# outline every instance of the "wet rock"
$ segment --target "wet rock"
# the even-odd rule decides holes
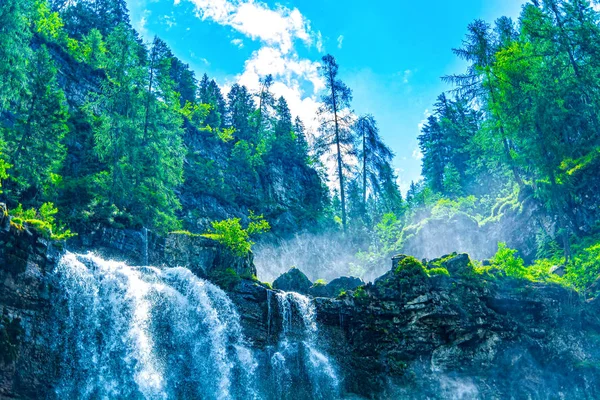
[[[312,285],[312,283],[307,277],[304,273],[297,268],[293,267],[287,272],[278,277],[273,283],[273,288],[276,289],[288,292],[296,292],[302,294],[309,294],[309,291]]]
[[[314,297],[336,297],[345,292],[351,291],[365,284],[360,278],[352,277],[340,277],[333,280],[327,284],[319,284],[315,283],[309,290],[309,294]]]

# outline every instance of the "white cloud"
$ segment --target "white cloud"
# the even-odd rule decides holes
[[[245,63],[243,72],[236,77],[237,82],[246,86],[252,91],[259,90],[259,79],[269,74],[273,75],[275,82],[272,87],[273,95],[285,97],[293,114],[300,117],[309,129],[316,129],[315,119],[318,106],[318,92],[325,86],[318,74],[318,63],[300,57],[294,46],[298,41],[308,47],[315,45],[320,53],[323,49],[321,32],[312,32],[309,21],[297,9],[280,6],[271,9],[267,4],[254,0],[187,0],[194,4],[196,15],[203,20],[209,20],[224,26],[228,26],[250,39],[261,42],[261,47],[253,53]],[[235,39],[230,42],[239,47],[243,46],[243,39]],[[230,81],[227,86],[232,86]]]
[[[309,23],[297,8],[291,9],[281,6],[276,9],[270,9],[266,4],[252,0],[237,2],[226,0],[190,0],[196,7],[196,15],[204,20],[211,20],[221,25],[229,26],[248,37],[279,48],[285,53],[290,52],[296,39],[302,40],[308,45],[312,44],[313,38]]]
[[[296,53],[285,54],[279,49],[271,47],[263,47],[253,53],[251,57],[246,61],[244,72],[238,76],[238,82],[246,86],[251,90],[259,90],[259,78],[269,74],[274,76],[275,82],[271,89],[276,97],[283,96],[287,101],[294,115],[299,116],[308,128],[315,129],[316,125],[315,117],[318,108],[317,93],[323,88],[324,84],[318,74],[318,63],[305,59],[301,59]],[[310,83],[312,87],[311,91],[302,90],[301,84]]]
[[[243,48],[244,47],[244,43],[242,39],[237,38],[232,40],[231,39],[231,43],[235,45],[235,46],[239,48]]]
[[[341,35],[337,38],[337,46],[340,50],[342,48],[343,44],[344,37],[345,36]]]

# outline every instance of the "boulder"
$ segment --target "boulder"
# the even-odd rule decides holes
[[[431,268],[443,268],[447,269],[450,275],[458,275],[472,272],[472,266],[471,261],[468,254],[463,254],[451,253],[453,254],[446,255],[438,259],[432,260],[426,264]]]
[[[358,278],[354,277],[340,277],[333,280],[327,284],[319,284],[315,283],[309,290],[309,294],[315,297],[336,297],[340,295],[340,293],[350,291],[355,289],[365,284],[365,282]]]
[[[296,292],[302,294],[309,294],[309,291],[312,285],[312,283],[305,274],[298,269],[299,268],[292,267],[289,271],[283,274],[276,279],[273,283],[273,288],[287,292]]]

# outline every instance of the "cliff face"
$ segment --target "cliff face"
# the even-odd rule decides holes
[[[563,398],[575,399],[597,398],[600,394],[599,372],[598,301],[585,302],[576,293],[561,287],[504,279],[485,281],[470,275],[468,257],[457,256],[447,262],[455,262],[451,276],[415,277],[401,277],[392,271],[372,284],[367,285],[361,295],[340,300],[317,299],[319,317],[327,332],[322,335],[330,340],[330,353],[335,355],[346,375],[346,390],[369,397],[388,398],[484,398],[488,399],[521,398],[540,399]]]
[[[600,322],[598,301],[584,301],[575,293],[561,287],[505,279],[487,280],[473,276],[468,256],[458,255],[442,260],[450,275],[428,276],[417,268],[398,270],[397,266],[404,258],[396,259],[392,270],[374,282],[336,298],[316,298],[319,343],[337,366],[344,397],[387,398],[518,398],[544,399],[557,398],[582,399],[600,398]],[[55,267],[62,250],[35,234],[11,230],[4,221],[0,235],[0,306],[2,313],[0,328],[0,398],[43,398],[51,391],[56,378],[56,356],[52,352],[51,340],[46,333],[52,308],[51,293],[56,288],[49,273]],[[235,281],[228,293],[239,312],[244,333],[258,354],[268,354],[268,349],[275,344],[282,326],[282,317],[277,307],[275,292],[249,279]],[[158,264],[187,265],[200,276],[211,277],[211,272],[236,265],[220,255],[219,247],[194,237],[174,237],[153,243],[147,256]],[[112,250],[115,257],[121,251],[135,253],[136,232],[106,232],[86,239],[88,244]],[[252,273],[252,261],[237,259],[236,271],[242,274]]]

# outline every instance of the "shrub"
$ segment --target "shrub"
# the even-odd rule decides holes
[[[511,249],[504,243],[498,243],[498,251],[490,261],[492,268],[502,273],[507,276],[517,278],[528,278],[527,269],[522,258],[517,256],[517,250]]]
[[[212,226],[213,232],[202,235],[217,241],[222,244],[238,256],[244,256],[250,252],[254,242],[250,240],[251,236],[266,232],[270,229],[270,226],[263,216],[256,216],[250,211],[250,222],[246,230],[242,227],[240,218],[233,218],[221,221],[213,221]]]
[[[40,207],[39,211],[33,208],[26,210],[20,205],[9,212],[11,219],[11,225],[19,230],[23,230],[27,226],[34,228],[44,236],[54,240],[64,240],[72,237],[76,235],[55,220],[55,216],[58,212],[58,209],[54,207],[53,203],[45,203]]]
[[[323,279],[318,279],[314,282],[313,286],[323,286],[327,285],[327,282]]]
[[[364,290],[364,286],[359,286],[353,293],[353,297],[357,299],[364,299],[368,297],[368,295],[365,289]],[[340,296],[342,296],[341,293]]]

